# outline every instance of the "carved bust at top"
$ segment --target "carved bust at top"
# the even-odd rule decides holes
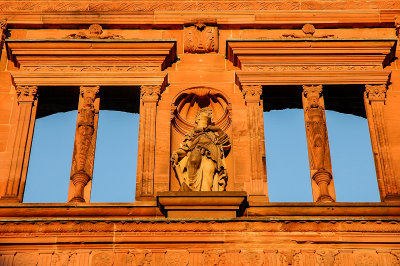
[[[180,184],[180,191],[222,191],[226,190],[227,180],[227,173],[226,169],[225,158],[230,149],[230,143],[228,135],[222,131],[222,129],[213,125],[212,120],[212,110],[209,108],[201,108],[196,115],[196,125],[194,129],[186,135],[184,140],[179,149],[173,152],[171,159],[177,178]]]

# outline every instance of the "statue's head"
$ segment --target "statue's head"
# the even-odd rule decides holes
[[[205,126],[209,125],[212,123],[213,113],[211,108],[206,107],[199,110],[196,115],[195,121],[196,125]]]

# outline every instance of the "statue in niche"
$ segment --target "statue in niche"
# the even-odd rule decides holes
[[[202,108],[197,112],[195,120],[196,126],[186,135],[184,140],[179,149],[173,152],[171,159],[177,178],[180,184],[180,191],[225,191],[227,183],[227,173],[226,169],[225,158],[230,149],[230,143],[228,135],[222,131],[222,129],[213,125],[212,120],[213,114],[211,108]]]

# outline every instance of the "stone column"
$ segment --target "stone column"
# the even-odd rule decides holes
[[[156,85],[142,85],[141,89],[139,128],[138,156],[137,167],[136,196],[136,200],[155,200],[154,189],[155,146],[156,130],[156,124],[157,104],[161,94],[162,86]]]
[[[99,108],[99,97],[98,99],[99,86],[80,86],[80,95],[78,109],[78,114],[72,163],[70,179],[72,183],[69,194],[68,202],[90,202],[90,193],[85,192],[85,186],[92,180],[95,151],[97,131],[97,127]]]
[[[266,166],[263,161],[264,149],[264,136],[262,111],[262,104],[261,99],[262,89],[262,85],[243,85],[241,88],[244,96],[247,108],[247,118],[250,149],[249,150],[251,174],[250,189],[249,197],[250,202],[261,201],[268,201],[266,182],[266,169],[265,171]]]
[[[18,86],[16,89],[17,99],[19,110],[14,142],[12,152],[11,164],[9,174],[6,185],[5,195],[1,197],[1,201],[14,202],[22,202],[28,166],[31,145],[34,127],[37,105],[37,86]]]
[[[314,202],[335,202],[335,194],[332,174],[332,170],[326,122],[324,100],[322,94],[322,85],[313,86],[303,85],[303,105],[306,129],[307,142],[313,193]]]
[[[385,83],[380,85],[366,85],[366,89],[364,95],[364,100],[369,127],[374,158],[378,182],[380,193],[381,201],[400,201],[400,182],[396,177],[394,173],[392,160],[391,159],[391,153],[387,135],[384,117],[384,108],[386,96],[387,86]]]

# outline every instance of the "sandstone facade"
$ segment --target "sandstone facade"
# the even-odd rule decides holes
[[[0,84],[0,265],[400,265],[400,71],[398,67],[400,16],[400,0],[321,1],[254,1],[250,0],[232,1],[185,0],[165,1],[63,1],[0,1],[1,37]],[[126,111],[125,106],[111,99],[125,99],[127,94],[140,115],[136,184],[136,199],[134,203],[108,204],[90,203],[91,187],[99,110],[104,102],[109,109]],[[288,108],[299,104],[304,110],[313,197],[314,203],[269,203],[263,113],[267,97],[279,107]],[[381,203],[337,203],[325,115],[324,91],[335,91],[338,96],[334,104],[339,111],[367,117],[368,121]],[[74,149],[70,180],[68,203],[22,204],[35,119],[52,113],[74,109],[78,111]],[[194,127],[196,115],[203,108],[212,109],[214,126],[229,136],[230,150],[223,159],[228,178],[224,191],[178,193],[180,186],[170,158]],[[297,103],[275,99],[277,93],[302,99]]]

